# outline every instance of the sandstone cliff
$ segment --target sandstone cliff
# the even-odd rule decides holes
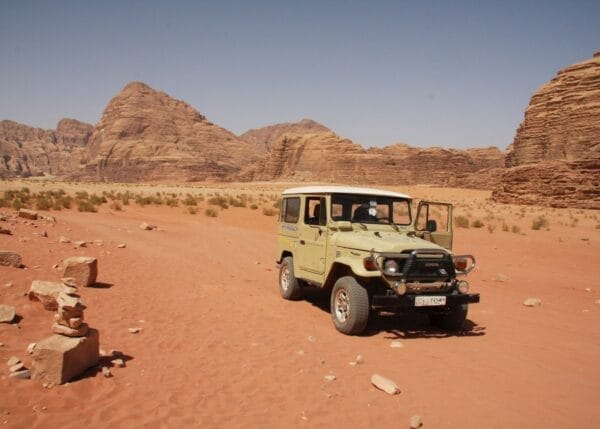
[[[230,132],[210,122],[202,115],[185,102],[175,99],[140,82],[132,82],[109,102],[100,121],[95,127],[89,142],[87,163],[80,175],[84,177],[115,181],[192,180],[226,180],[239,172],[244,165],[256,162],[265,152],[259,145],[243,141]]]
[[[559,71],[557,76],[534,93],[507,157],[506,166],[510,168],[505,172],[492,197],[499,201],[558,206],[597,207],[597,201],[600,196],[600,51],[592,58]]]
[[[381,148],[370,148],[366,150],[360,146],[331,132],[311,134],[285,134],[277,140],[263,162],[255,169],[241,178],[249,180],[281,180],[331,182],[361,184],[383,184],[388,185],[424,183],[451,186],[463,186],[468,185],[486,188],[490,186],[489,175],[480,181],[473,179],[473,173],[500,167],[504,164],[504,154],[496,148],[465,150],[434,148],[421,149],[402,144],[397,144]]]
[[[282,136],[285,134],[310,134],[331,132],[330,129],[310,119],[304,119],[295,123],[282,123],[249,130],[239,136],[242,140],[259,145],[263,145],[266,150],[270,150],[275,142]]]
[[[73,119],[64,119],[59,122],[55,131],[35,128],[8,120],[0,121],[0,178],[21,177],[45,175],[63,176],[70,173],[78,164],[82,158],[84,149],[93,126]]]

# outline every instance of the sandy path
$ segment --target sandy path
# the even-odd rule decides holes
[[[470,278],[472,289],[482,293],[482,303],[471,307],[469,331],[456,336],[433,330],[422,317],[384,318],[371,321],[366,337],[347,337],[335,332],[326,308],[327,297],[313,293],[306,301],[288,302],[278,296],[274,249],[275,219],[250,210],[230,208],[217,218],[182,214],[180,209],[129,207],[125,212],[89,214],[60,212],[56,227],[46,227],[49,238],[33,237],[31,225],[17,224],[14,236],[0,236],[0,247],[19,250],[30,269],[24,271],[0,266],[0,285],[13,280],[14,286],[0,290],[1,301],[16,305],[22,318],[20,330],[11,325],[0,325],[0,361],[16,354],[25,359],[27,344],[48,335],[52,315],[22,297],[32,279],[58,279],[60,275],[49,267],[64,257],[82,253],[99,257],[100,279],[107,287],[82,290],[88,322],[100,331],[102,349],[118,349],[129,357],[126,368],[113,368],[110,380],[92,372],[80,380],[47,390],[35,382],[0,379],[0,419],[8,427],[137,427],[284,427],[291,426],[406,427],[411,414],[421,414],[427,427],[442,428],[465,427],[597,427],[600,422],[597,394],[600,387],[600,370],[595,363],[600,353],[600,305],[593,304],[600,294],[597,234],[589,243],[574,238],[558,243],[555,232],[541,231],[522,236],[474,229],[457,231],[456,251],[470,251],[478,256],[479,267]],[[375,371],[396,380],[403,392],[394,398],[374,389],[368,380]],[[56,241],[61,234],[76,240],[103,240],[104,245],[80,249]],[[520,303],[529,296],[539,296],[544,302],[540,308],[525,308]],[[143,220],[157,225],[165,231],[142,231],[137,227]],[[365,357],[364,365],[349,366],[358,353]],[[401,339],[404,348],[389,348],[392,339]],[[141,334],[129,334],[127,327],[143,327]],[[328,373],[336,374],[333,382],[323,380]],[[19,235],[31,238],[27,243],[15,240]],[[121,242],[128,244],[126,249],[115,248]],[[504,282],[493,281],[500,274]]]

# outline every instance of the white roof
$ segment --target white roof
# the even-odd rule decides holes
[[[410,195],[389,191],[370,188],[353,187],[345,186],[307,186],[303,187],[290,188],[285,190],[281,193],[285,195],[294,194],[333,194],[331,193],[346,194],[372,195],[390,197],[411,199]]]

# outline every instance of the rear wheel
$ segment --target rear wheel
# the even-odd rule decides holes
[[[337,280],[333,288],[331,296],[331,313],[333,322],[337,330],[348,335],[356,335],[361,333],[365,330],[368,320],[370,307],[367,291],[352,276],[345,276]]]
[[[468,304],[461,304],[450,307],[448,311],[443,313],[435,313],[429,314],[430,322],[435,326],[443,330],[454,331],[461,329],[466,319],[468,311]]]
[[[290,300],[299,300],[302,296],[302,290],[300,282],[294,275],[293,262],[293,258],[289,256],[284,258],[281,264],[279,276],[279,288],[282,298]]]

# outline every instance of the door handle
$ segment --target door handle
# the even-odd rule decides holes
[[[301,240],[298,242],[302,245],[305,245],[305,240]]]

